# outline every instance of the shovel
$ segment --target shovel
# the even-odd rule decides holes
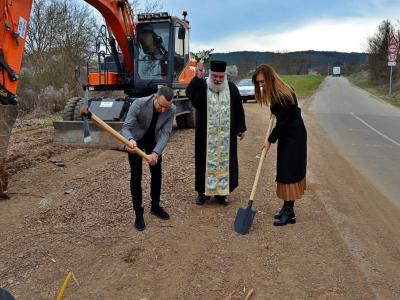
[[[87,120],[91,120],[98,126],[109,133],[115,138],[121,142],[128,147],[132,146],[131,145],[127,139],[118,132],[111,127],[97,116],[93,113],[89,111],[87,104],[85,103],[80,109],[80,113],[83,118],[84,124],[84,140],[86,141],[90,141],[90,135],[89,128]],[[136,153],[147,161],[150,161],[150,157],[144,152],[138,148]],[[87,93],[86,91],[84,98],[88,98]]]
[[[253,202],[261,170],[266,154],[266,148],[263,148],[259,162],[256,174],[247,208],[239,208],[237,212],[236,218],[234,224],[234,228],[236,232],[243,235],[248,234],[254,219],[256,211],[252,209]],[[266,142],[272,130],[272,126],[275,118],[271,117],[268,128],[265,141]]]

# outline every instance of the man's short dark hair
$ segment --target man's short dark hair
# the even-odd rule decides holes
[[[173,99],[174,95],[174,90],[169,87],[165,86],[161,86],[158,90],[156,95],[157,97],[162,95],[163,96],[167,99],[165,100],[171,101]]]

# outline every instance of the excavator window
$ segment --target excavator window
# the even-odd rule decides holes
[[[175,28],[175,44],[174,65],[174,76],[176,80],[183,69],[185,65],[185,55],[188,50],[189,49],[185,49],[186,44],[185,41],[185,28],[183,28],[179,23]]]
[[[169,23],[159,23],[143,24],[138,26],[137,33],[139,42],[138,57],[138,74],[141,79],[148,80],[160,79],[163,80],[167,79],[168,67],[169,34],[170,30]]]

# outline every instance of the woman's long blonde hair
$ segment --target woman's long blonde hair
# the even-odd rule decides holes
[[[270,65],[266,64],[261,64],[263,65],[258,66],[254,72],[252,77],[252,81],[255,87],[255,97],[258,103],[265,104],[270,106],[275,104],[286,105],[295,103],[293,89],[284,82]],[[260,84],[256,81],[256,77],[261,73],[264,77],[263,91],[261,93]]]

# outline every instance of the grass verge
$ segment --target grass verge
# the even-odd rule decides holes
[[[298,97],[299,96],[307,96],[312,94],[320,85],[325,78],[325,76],[313,75],[281,75],[282,79],[292,87],[293,87]]]
[[[396,84],[393,84],[392,89],[392,93],[389,97],[389,84],[375,85],[369,81],[367,74],[365,73],[354,74],[348,77],[351,83],[365,90],[387,102],[397,107],[400,107],[400,85]]]

